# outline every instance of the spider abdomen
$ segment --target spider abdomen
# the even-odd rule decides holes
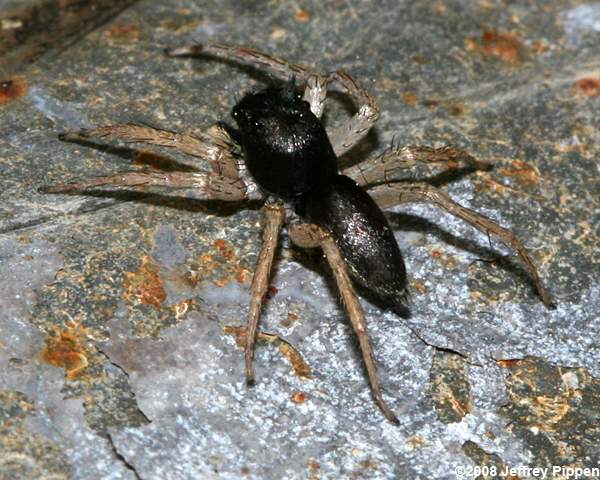
[[[388,306],[401,308],[406,297],[406,270],[401,253],[392,231],[383,213],[367,192],[350,178],[342,175],[337,175],[319,183],[303,199],[300,213],[311,222],[324,228],[331,232],[352,277],[361,285],[373,293]]]

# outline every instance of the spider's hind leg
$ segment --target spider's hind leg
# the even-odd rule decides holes
[[[378,378],[373,352],[368,335],[364,312],[357,297],[342,257],[333,237],[327,232],[314,224],[299,224],[291,227],[289,232],[291,240],[297,245],[304,248],[321,247],[332,270],[340,293],[354,330],[358,338],[361,351],[375,400],[388,420],[396,424],[400,422],[383,398]]]
[[[427,202],[432,203],[470,224],[474,227],[483,232],[494,236],[507,246],[513,248],[518,254],[525,265],[537,291],[545,306],[550,309],[556,308],[543,284],[529,252],[512,231],[499,225],[482,214],[462,206],[454,201],[448,194],[426,183],[402,183],[398,182],[376,186],[368,191],[382,209],[406,202]]]

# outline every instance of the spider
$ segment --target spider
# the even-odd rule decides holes
[[[178,48],[165,52],[174,57],[204,54],[234,61],[264,70],[283,82],[245,95],[231,111],[238,128],[220,122],[198,135],[172,132],[134,124],[117,124],[62,134],[61,138],[67,140],[111,137],[127,142],[137,142],[173,148],[192,157],[187,164],[193,171],[156,172],[152,171],[127,171],[77,182],[43,187],[42,191],[49,193],[71,193],[103,186],[141,188],[152,186],[169,190],[194,189],[199,199],[235,202],[262,200],[263,229],[262,243],[251,286],[251,299],[247,323],[245,356],[247,384],[254,384],[253,357],[261,306],[268,289],[270,274],[280,233],[287,221],[292,242],[303,248],[320,247],[334,275],[340,294],[357,337],[375,400],[388,420],[398,424],[398,419],[383,399],[364,314],[351,280],[364,287],[389,307],[402,308],[407,298],[405,265],[391,228],[381,210],[405,202],[431,202],[516,250],[524,264],[544,304],[550,309],[553,305],[527,250],[513,233],[480,214],[455,203],[449,195],[427,183],[399,181],[397,174],[420,163],[433,164],[456,162],[475,169],[489,169],[492,165],[477,160],[463,150],[449,147],[437,148],[418,146],[396,147],[339,172],[337,158],[352,148],[363,138],[378,119],[380,112],[377,102],[352,76],[341,70],[324,74],[250,48],[223,44],[210,44]],[[321,121],[329,85],[336,83],[353,99],[358,108],[351,118],[327,133]],[[209,162],[211,171],[198,169],[199,159]],[[295,87],[296,80],[304,84],[303,94]]]

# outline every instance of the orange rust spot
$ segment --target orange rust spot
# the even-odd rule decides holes
[[[264,343],[272,343],[279,342],[278,350],[290,363],[295,374],[301,378],[310,379],[312,374],[310,367],[304,360],[298,351],[293,346],[278,335],[262,332],[257,333],[257,342]],[[225,334],[233,336],[239,348],[245,349],[247,344],[247,334],[246,327],[242,326],[234,326],[228,325],[223,328]]]
[[[204,253],[189,265],[189,269],[184,278],[193,288],[204,278],[212,274],[217,278],[212,278],[212,283],[217,286],[222,287],[230,283],[235,280],[239,283],[246,283],[250,275],[250,271],[245,267],[237,256],[235,247],[224,239],[218,239],[213,242],[213,247],[218,251],[214,254],[208,253]]]
[[[600,95],[600,77],[594,78],[586,77],[588,78],[582,78],[577,80],[575,84],[575,88],[577,92],[580,92],[588,96],[592,97]]]
[[[500,194],[506,195],[511,194],[528,197],[541,201],[547,200],[543,196],[534,195],[518,189],[507,186],[497,182],[491,178],[488,174],[482,173],[484,174],[479,173],[478,178],[482,181],[475,183],[475,189],[479,192],[486,191],[490,191],[497,192]]]
[[[148,256],[142,257],[142,264],[138,270],[134,272],[126,272],[124,284],[126,290],[122,297],[133,303],[147,304],[152,305],[159,309],[167,296],[163,286],[163,283],[158,273],[159,269],[158,265],[154,264]]]
[[[236,256],[234,247],[225,240],[221,239],[216,239],[213,244],[219,251],[220,255],[227,260],[232,260]]]
[[[278,289],[275,286],[271,285],[268,289],[265,295],[266,299],[271,299],[278,293]]]
[[[294,403],[301,404],[305,402],[308,398],[306,394],[302,392],[298,391],[294,392],[291,398],[291,399]]]
[[[417,101],[417,98],[415,94],[411,92],[405,92],[401,94],[402,99],[407,105],[412,106],[416,105]]]
[[[535,42],[532,44],[532,48],[535,52],[539,53],[543,53],[547,52],[550,48],[548,44],[542,41],[537,41],[539,42]]]
[[[500,366],[504,368],[516,368],[521,361],[520,359],[501,359],[496,361],[496,363]]]
[[[287,318],[281,322],[283,326],[288,327],[289,327],[295,323],[299,318],[298,314],[292,312],[288,312]]]
[[[456,267],[457,263],[456,259],[452,256],[445,255],[444,253],[436,249],[431,252],[432,258],[437,261],[441,264],[446,268],[451,269]]]
[[[23,96],[26,90],[26,84],[24,80],[19,77],[15,77],[15,78],[3,80],[0,81],[0,104],[9,102]]]
[[[318,474],[319,468],[320,470],[320,465],[317,461],[313,459],[309,459],[307,466],[310,471],[310,475],[309,480],[316,480],[319,478]]]
[[[295,374],[299,377],[309,379],[312,377],[312,373],[310,367],[304,360],[300,354],[292,345],[280,338],[279,350],[288,360],[291,364]]]
[[[420,448],[426,445],[427,443],[425,439],[421,436],[417,435],[414,435],[407,440],[407,442],[412,448],[413,449]]]
[[[496,171],[501,174],[507,176],[513,177],[516,181],[524,186],[533,186],[539,182],[539,176],[536,172],[534,168],[529,165],[525,162],[518,160],[512,162],[513,168],[501,168]]]
[[[301,10],[297,10],[294,17],[296,21],[303,23],[307,22],[310,20],[311,16],[310,12],[306,10],[300,9]]]
[[[482,33],[480,40],[478,41],[472,38],[467,38],[464,42],[465,48],[469,51],[477,51],[487,56],[495,57],[508,63],[514,63],[521,59],[524,51],[524,47],[522,43],[516,35],[512,33],[502,33],[495,29],[485,29]]]
[[[246,327],[242,326],[234,326],[228,325],[223,328],[224,333],[234,337],[237,344],[239,348],[244,349],[246,348],[247,340]],[[271,334],[264,332],[258,332],[257,337],[257,341],[263,343],[272,343],[281,339],[277,335]]]
[[[414,289],[415,290],[421,294],[425,294],[427,292],[427,288],[426,287],[422,281],[417,280],[413,282],[412,286]]]
[[[55,366],[65,368],[68,379],[75,379],[88,365],[88,361],[85,353],[85,347],[81,344],[87,335],[86,329],[75,323],[67,324],[67,329],[61,330],[57,327],[54,327],[54,332],[46,340],[46,346],[41,352],[42,359],[48,363]]]
[[[516,35],[508,33],[498,33],[498,31],[494,29],[495,30],[484,30],[481,40],[483,53],[486,54],[498,57],[504,61],[509,62],[514,62],[519,59],[520,51],[522,48],[522,44]]]
[[[129,41],[135,41],[139,40],[141,34],[140,27],[134,24],[122,24],[120,25],[116,25],[110,28],[106,32],[106,36],[111,39],[115,39]]]

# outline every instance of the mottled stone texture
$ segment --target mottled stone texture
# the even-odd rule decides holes
[[[456,467],[598,467],[598,436],[599,240],[600,64],[600,5],[575,1],[360,1],[266,2],[164,0],[139,2],[74,43],[43,55],[0,81],[0,478],[285,479],[318,478],[464,478]],[[328,271],[318,252],[298,251],[284,239],[261,325],[267,335],[256,353],[257,386],[245,387],[242,354],[226,325],[243,325],[249,299],[249,283],[261,240],[258,206],[225,205],[162,192],[102,192],[84,196],[47,196],[36,192],[41,185],[140,167],[156,168],[178,154],[132,145],[98,146],[59,142],[60,131],[113,122],[138,122],[177,131],[198,131],[227,116],[240,93],[263,84],[265,76],[229,62],[163,57],[163,48],[210,40],[246,44],[325,70],[346,68],[379,98],[383,114],[372,134],[339,162],[347,166],[395,144],[456,145],[496,165],[490,173],[415,169],[406,178],[425,178],[449,192],[455,200],[513,229],[528,247],[559,307],[552,312],[542,307],[515,252],[429,205],[406,205],[387,213],[408,264],[412,317],[404,320],[363,300],[386,400],[401,419],[399,428],[386,421],[372,399],[356,343]],[[350,114],[347,98],[336,93],[326,107],[328,127]],[[16,20],[3,14],[16,4],[0,0],[0,27],[6,35]],[[311,368],[309,379],[296,374],[299,361]]]

